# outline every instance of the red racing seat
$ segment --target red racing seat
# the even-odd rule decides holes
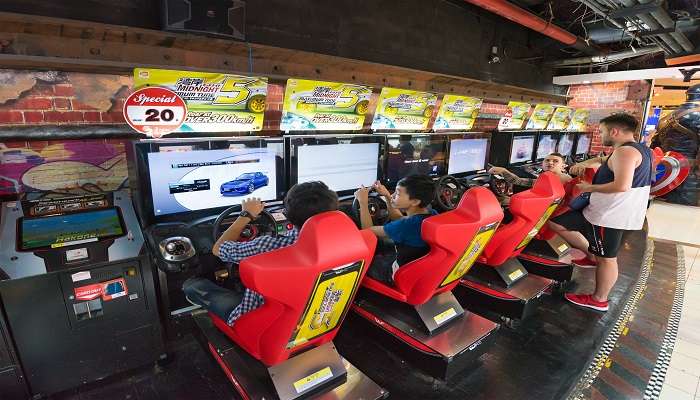
[[[545,172],[540,175],[531,189],[520,192],[511,197],[509,208],[514,218],[508,223],[500,226],[478,260],[481,263],[494,267],[498,267],[511,258],[518,256],[545,223],[563,199],[565,193],[563,185],[557,175],[551,172]]]
[[[423,221],[421,229],[422,238],[430,245],[430,253],[399,268],[394,277],[394,287],[367,276],[362,286],[401,302],[413,305],[422,305],[438,294],[452,290],[459,282],[462,276],[467,272],[493,235],[497,226],[503,218],[503,212],[496,197],[487,189],[482,187],[477,187],[467,190],[454,210],[430,217]]]
[[[264,305],[240,317],[232,327],[214,315],[210,314],[215,326],[252,356],[269,367],[282,362],[306,348],[319,346],[332,340],[350,307],[359,285],[373,257],[377,240],[371,232],[358,230],[353,221],[340,211],[332,211],[319,214],[309,219],[301,229],[297,242],[287,247],[244,259],[240,264],[240,277],[245,286],[261,294],[265,301]]]

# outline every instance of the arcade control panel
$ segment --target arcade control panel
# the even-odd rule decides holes
[[[5,276],[0,281],[0,298],[12,344],[24,371],[31,371],[25,376],[29,392],[36,397],[45,396],[139,366],[151,363],[165,356],[153,274],[147,255],[145,244],[129,195],[124,191],[102,194],[2,203],[0,210],[0,268]]]

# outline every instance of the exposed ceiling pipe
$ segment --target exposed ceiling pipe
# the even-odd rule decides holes
[[[660,34],[659,36],[663,42],[667,44],[675,53],[681,53],[684,51],[680,44],[675,40],[675,38],[668,34]],[[655,18],[650,15],[646,14],[642,14],[637,17],[648,26],[650,30],[657,30],[662,28]],[[635,0],[620,0],[622,4],[626,7],[631,7],[635,5],[640,4]]]
[[[541,33],[569,46],[575,45],[580,39],[576,35],[548,22],[533,14],[505,0],[464,0],[467,2],[485,9],[502,17]]]
[[[665,9],[660,8],[650,14],[659,22],[663,28],[671,28],[675,26],[674,21],[670,17]],[[674,32],[669,35],[678,42],[686,52],[691,52],[694,50],[694,46],[682,32]],[[639,3],[644,4],[648,4],[654,0],[638,0]]]
[[[650,46],[632,50],[628,50],[620,52],[599,56],[582,57],[546,62],[545,65],[556,67],[566,67],[591,64],[596,63],[602,63],[621,60],[664,51],[660,46]]]
[[[623,41],[629,41],[635,38],[630,31],[623,31],[620,29],[607,26],[607,20],[606,23],[601,23],[589,26],[588,33],[589,33],[588,37],[593,41],[600,44],[604,44]],[[692,20],[680,20],[676,25],[676,29],[685,33],[697,29],[700,21]]]

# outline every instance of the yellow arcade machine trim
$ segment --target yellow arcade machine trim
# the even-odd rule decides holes
[[[488,225],[481,227],[470,243],[468,245],[461,258],[458,260],[449,273],[442,282],[439,287],[441,288],[463,277],[469,270],[493,236],[500,222],[495,222]]]
[[[358,288],[364,261],[358,261],[322,273],[318,277],[308,303],[287,345],[287,349],[291,349],[299,345],[307,342],[336,328],[349,308],[350,302]]]
[[[546,211],[538,221],[528,233],[524,239],[518,244],[515,249],[517,250],[528,245],[529,243],[539,231],[544,224],[550,217],[559,205],[562,199],[558,197],[553,203],[549,205]]]

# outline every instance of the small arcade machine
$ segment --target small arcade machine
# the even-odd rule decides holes
[[[51,198],[3,203],[0,220],[2,240],[0,247],[0,271],[4,279],[0,281],[0,296],[7,320],[7,328],[14,341],[17,355],[24,371],[30,393],[34,396],[45,396],[165,358],[163,339],[156,301],[154,276],[142,234],[129,195],[124,191],[76,197]]]

